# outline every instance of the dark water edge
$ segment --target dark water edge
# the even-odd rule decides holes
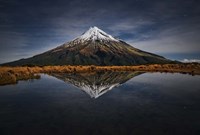
[[[0,135],[63,135],[70,134],[101,135],[105,134],[114,135],[144,135],[148,134],[157,135],[171,135],[175,134],[188,135],[196,135],[200,134],[200,83],[200,76],[194,76],[179,74],[144,73],[140,75],[132,75],[133,78],[129,80],[123,76],[120,77],[115,75],[115,78],[127,79],[123,84],[110,90],[97,98],[92,98],[86,93],[70,83],[66,83],[62,80],[56,79],[54,76],[42,75],[40,80],[21,81],[16,85],[0,86]],[[78,79],[73,76],[66,76],[76,80]],[[116,83],[116,81],[111,82]]]

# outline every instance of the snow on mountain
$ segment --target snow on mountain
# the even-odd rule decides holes
[[[97,40],[102,41],[113,41],[118,42],[120,41],[116,39],[110,35],[98,28],[99,27],[93,26],[95,27],[90,27],[90,29],[84,33],[79,37],[76,39],[86,41],[90,40],[95,41]]]

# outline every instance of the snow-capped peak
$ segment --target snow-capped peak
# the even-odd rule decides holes
[[[95,25],[94,27],[90,27],[90,29],[84,33],[79,37],[77,38],[81,40],[87,40],[85,41],[90,40],[96,41],[94,40],[107,41],[114,41],[118,42],[119,40],[116,39],[110,35],[106,33],[97,27]]]

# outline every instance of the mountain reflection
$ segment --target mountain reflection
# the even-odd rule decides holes
[[[91,98],[97,98],[102,95],[109,91],[115,87],[119,86],[119,85],[124,83],[130,79],[138,75],[143,74],[140,72],[113,72],[109,71],[107,72],[101,72],[83,73],[73,73],[68,74],[64,73],[52,73],[48,75],[50,75],[64,81],[65,82],[72,84],[85,92],[90,95]]]

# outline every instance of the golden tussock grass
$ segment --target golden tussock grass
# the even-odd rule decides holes
[[[87,66],[68,66],[70,65],[64,66],[51,66],[37,67],[39,66],[31,67],[0,67],[0,85],[12,84],[17,83],[18,80],[36,79],[41,78],[36,74],[43,73],[81,73],[105,71],[135,71],[154,72],[161,72],[180,73],[185,73],[193,75],[200,75],[200,64],[154,64],[150,65],[146,65],[130,66],[93,66],[95,65]]]

